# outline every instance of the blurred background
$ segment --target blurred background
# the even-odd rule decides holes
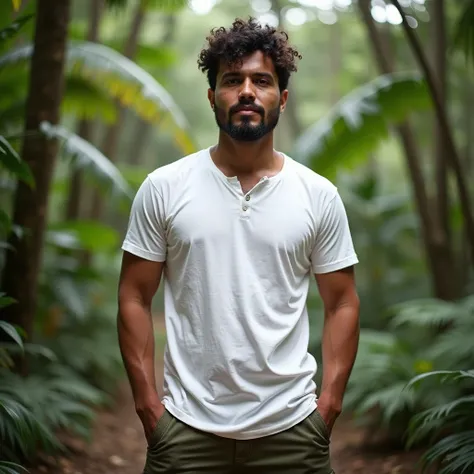
[[[34,466],[42,453],[58,453],[63,445],[57,432],[68,431],[80,437],[90,437],[98,408],[114,402],[114,395],[125,377],[116,338],[116,295],[122,243],[132,198],[146,175],[154,169],[217,142],[217,127],[207,100],[207,80],[197,67],[197,57],[211,28],[230,25],[236,17],[254,16],[262,23],[285,29],[303,57],[290,81],[288,107],[275,132],[275,146],[335,183],[345,202],[360,263],[356,270],[361,303],[361,343],[345,400],[345,412],[351,423],[394,446],[420,449],[421,456],[444,473],[474,473],[474,218],[473,111],[474,103],[474,1],[418,0],[1,0],[0,11],[0,407],[0,473],[20,472],[18,465]],[[313,282],[308,303],[311,323],[310,351],[320,360],[320,341],[323,319],[321,302]],[[156,319],[161,320],[163,306],[161,289],[155,299]],[[161,348],[167,338],[160,328],[156,339]]]

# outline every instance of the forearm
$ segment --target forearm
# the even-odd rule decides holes
[[[358,303],[342,305],[333,311],[326,312],[322,341],[323,375],[321,394],[335,410],[340,411],[342,408],[342,402],[347,383],[354,363],[357,352],[359,337],[359,310]]]
[[[131,386],[132,392],[137,406],[146,404],[149,400],[156,399],[157,395],[154,362],[154,355],[155,349],[153,327],[150,311],[137,301],[129,301],[121,303],[118,316],[118,334],[121,353]]]

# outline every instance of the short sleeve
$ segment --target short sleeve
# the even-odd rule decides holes
[[[339,270],[358,263],[358,259],[354,249],[347,216],[340,194],[336,193],[324,210],[317,233],[316,242],[311,255],[312,268],[313,273],[320,274]]]
[[[162,196],[154,185],[148,176],[140,187],[133,201],[130,214],[127,231],[122,246],[122,250],[151,261],[161,262],[166,260],[165,216]]]

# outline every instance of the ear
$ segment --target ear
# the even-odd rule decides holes
[[[214,111],[215,103],[215,93],[210,87],[208,90],[208,99],[211,107]]]
[[[280,111],[282,114],[285,109],[288,98],[288,90],[286,89],[281,92],[280,101]]]

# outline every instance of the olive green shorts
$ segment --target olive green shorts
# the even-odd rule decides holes
[[[317,410],[316,410],[304,420],[290,429],[270,436],[249,440],[233,440],[197,430],[182,422],[166,411],[158,422],[147,449],[147,457],[144,474],[192,474],[196,473],[247,474],[334,474],[330,464],[329,448],[330,442],[327,426]]]

